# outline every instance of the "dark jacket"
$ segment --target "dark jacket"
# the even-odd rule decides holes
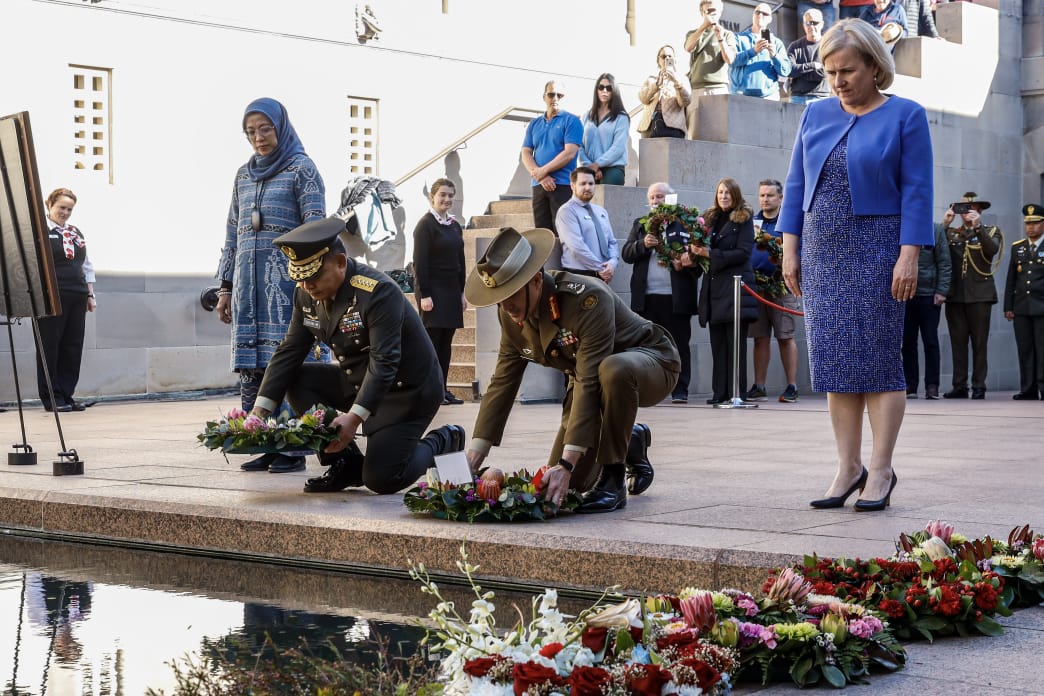
[[[944,296],[948,294],[951,284],[951,273],[952,263],[945,230],[941,224],[935,224],[935,247],[923,247],[920,252],[918,262],[918,278],[916,296],[932,296],[936,293]]]
[[[630,286],[631,293],[630,306],[633,311],[640,314],[644,311],[649,263],[658,263],[653,251],[644,245],[645,230],[637,218],[633,224],[629,235],[621,251],[621,257],[626,263],[633,264]],[[698,279],[701,272],[698,266],[684,269],[680,271],[674,269],[672,265],[669,269],[671,283],[672,311],[676,315],[692,316],[698,313]]]
[[[711,208],[705,214],[705,222],[711,230],[710,247],[710,267],[702,282],[699,297],[699,321],[701,326],[733,322],[733,304],[734,282],[733,276],[740,275],[744,283],[752,288],[756,287],[750,260],[754,242],[753,212],[747,205],[730,212],[727,220],[718,220],[719,208]],[[747,292],[741,291],[740,321],[754,321],[758,318],[757,300]]]
[[[793,64],[790,77],[792,94],[802,96],[828,97],[831,93],[826,77],[823,64],[819,59],[819,43],[810,43],[804,36],[789,44],[787,52]]]
[[[1013,243],[1004,295],[1004,311],[1024,316],[1044,316],[1044,259],[1041,255],[1044,251],[1043,245],[1037,253],[1032,253],[1027,239],[1021,239]]]
[[[433,307],[432,312],[422,312],[422,321],[425,327],[438,328],[463,328],[463,313],[462,298],[465,276],[464,242],[460,225],[455,221],[448,225],[441,225],[429,211],[418,222],[414,231],[413,265],[416,281],[415,294],[417,298],[432,297]]]
[[[431,343],[422,326],[418,315],[409,304],[397,284],[381,272],[348,258],[345,280],[327,310],[299,287],[295,289],[293,314],[286,335],[269,362],[258,395],[279,403],[295,380],[304,359],[317,341],[330,345],[338,367],[345,372],[352,392],[346,395],[348,401],[366,408],[372,415],[363,423],[362,432],[367,435],[382,427],[414,417],[443,392],[441,370]]]
[[[947,298],[949,303],[966,303],[981,302],[996,303],[998,298],[994,277],[994,259],[1003,246],[1003,238],[1000,231],[996,226],[980,226],[970,230],[963,227],[951,227],[946,231],[951,257],[951,286]]]

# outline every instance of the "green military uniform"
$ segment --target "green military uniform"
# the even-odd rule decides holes
[[[499,445],[526,366],[531,362],[557,369],[569,376],[560,427],[548,463],[557,462],[566,444],[588,449],[573,473],[572,485],[582,491],[592,487],[603,465],[624,462],[638,406],[653,406],[671,393],[680,371],[680,359],[672,340],[665,330],[633,313],[619,297],[601,281],[561,271],[547,271],[543,277],[543,292],[536,315],[517,325],[503,310],[498,312],[502,333],[495,373],[483,397],[473,437]]]
[[[955,390],[968,390],[968,348],[970,339],[973,358],[971,384],[972,390],[984,392],[986,388],[987,368],[987,349],[991,311],[998,298],[993,276],[995,271],[994,260],[1001,248],[1004,240],[998,227],[980,225],[974,228],[952,227],[946,230],[952,265],[951,287],[946,299],[945,310],[951,345],[953,369],[953,386]]]
[[[1044,396],[1044,237],[1040,237],[1034,242],[1024,238],[1013,243],[1004,293],[1004,310],[1012,318],[1019,360],[1020,376],[1020,392],[1016,396],[1021,398],[1035,400]],[[1040,222],[1044,207],[1030,204],[1022,208],[1026,222]]]
[[[343,283],[332,300],[316,301],[299,285],[295,290],[293,314],[286,335],[266,368],[256,405],[271,411],[285,396],[296,414],[318,404],[354,412],[363,419],[362,432],[368,438],[360,482],[378,493],[393,493],[415,482],[433,463],[433,457],[446,448],[441,438],[420,438],[442,404],[443,392],[441,371],[433,348],[415,311],[410,307],[397,284],[381,272],[348,259]],[[291,278],[294,270],[293,240],[307,235],[314,226],[320,227],[312,236],[326,234],[325,226],[337,229],[328,219],[307,224],[275,241],[291,256]],[[302,363],[317,342],[330,345],[337,364]],[[313,256],[321,265],[322,253]]]

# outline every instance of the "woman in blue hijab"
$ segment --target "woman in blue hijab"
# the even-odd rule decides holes
[[[220,280],[219,301],[215,310],[221,321],[232,325],[232,369],[240,375],[242,408],[249,412],[253,407],[265,368],[285,334],[292,314],[295,283],[288,277],[286,257],[272,244],[275,238],[307,222],[325,217],[325,187],[313,161],[308,157],[283,105],[274,99],[262,98],[249,103],[242,121],[243,132],[254,151],[253,156],[237,170],[217,276]],[[242,464],[242,470],[280,473],[305,469],[304,457],[267,454]]]

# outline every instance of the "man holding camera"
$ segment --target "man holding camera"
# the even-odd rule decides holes
[[[732,88],[734,93],[778,101],[780,97],[779,80],[791,74],[792,64],[787,55],[786,49],[781,40],[770,33],[768,27],[772,19],[772,9],[767,3],[760,3],[754,7],[751,29],[736,35],[736,54],[731,67]]]
[[[723,8],[722,0],[701,0],[699,7],[702,18],[701,24],[686,34],[684,48],[690,55],[689,79],[693,96],[729,94],[729,67],[736,54],[736,38],[734,33],[721,26],[720,22]],[[698,101],[693,100],[688,107],[688,136],[695,139],[695,115]]]
[[[952,264],[952,281],[945,305],[945,313],[950,335],[953,369],[953,388],[942,396],[947,399],[968,398],[968,347],[970,338],[973,361],[971,381],[971,399],[984,399],[986,391],[987,365],[987,349],[991,311],[998,298],[993,276],[995,272],[994,261],[1004,241],[998,227],[981,225],[981,213],[990,207],[990,201],[978,200],[975,192],[966,192],[961,201],[953,203],[943,218]],[[957,227],[948,227],[958,214],[963,223]]]

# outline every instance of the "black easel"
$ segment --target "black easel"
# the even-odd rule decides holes
[[[21,444],[15,443],[11,448],[22,451],[9,452],[8,465],[35,465],[38,457],[27,441],[21,393],[17,369],[12,326],[18,318],[11,318],[15,312],[14,295],[9,272],[8,255],[4,235],[0,233],[0,265],[5,269],[2,275],[2,308],[7,328],[22,440]],[[11,250],[20,266],[26,279],[31,278],[29,262],[23,237],[17,232],[21,227],[11,185],[8,156],[0,147],[0,174],[6,199],[0,207],[0,215],[5,208],[11,212],[16,250]],[[13,122],[21,144],[26,145],[19,149],[19,161],[10,165],[20,167],[24,178],[37,180],[27,112]],[[53,476],[83,474],[83,464],[75,449],[67,448],[57,410],[55,408],[54,416],[61,447],[57,460],[53,461]],[[40,316],[41,312],[28,280],[25,289],[31,310],[34,338],[38,353],[42,352],[42,342],[36,317]],[[44,374],[51,403],[54,404],[53,390],[48,367],[44,362]],[[32,168],[31,176],[24,176],[28,167]],[[40,205],[39,201],[30,201],[30,205]]]

